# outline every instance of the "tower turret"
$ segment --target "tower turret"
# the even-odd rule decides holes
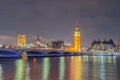
[[[22,33],[20,33],[18,34],[17,43],[18,47],[24,47],[26,44],[26,35]]]
[[[76,52],[82,51],[81,50],[81,43],[80,40],[81,42],[80,37],[80,32],[78,26],[78,24],[76,24],[74,34],[74,49],[72,49]]]

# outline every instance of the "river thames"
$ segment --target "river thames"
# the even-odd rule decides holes
[[[0,80],[119,80],[120,78],[120,56],[73,56],[69,57],[46,57],[32,58],[25,60],[21,59],[9,58],[1,58],[0,61]]]

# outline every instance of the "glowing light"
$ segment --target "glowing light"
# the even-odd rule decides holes
[[[33,62],[32,67],[33,65],[32,74],[32,80],[36,80],[37,70],[37,59],[35,58],[33,58]]]
[[[4,46],[0,44],[0,48]]]
[[[105,57],[101,56],[101,61],[99,62],[101,62],[100,66],[100,70],[99,73],[100,71],[100,76],[101,80],[106,80],[105,77],[105,67],[104,58]]]
[[[43,61],[42,65],[43,64],[42,79],[43,80],[48,80],[49,78],[49,76],[50,64],[49,58],[44,58]]]
[[[3,70],[1,64],[0,65],[0,80],[3,80]]]
[[[78,26],[77,24],[74,32],[74,51],[77,52],[81,51],[81,47],[80,38],[80,32],[78,28]]]
[[[81,45],[80,32],[78,26],[79,25],[76,25],[74,33],[74,40],[73,44],[75,45],[71,46],[73,45],[66,45],[65,50],[69,51],[80,52],[81,50]]]
[[[59,80],[64,80],[65,70],[65,57],[60,57],[60,61],[59,68]]]
[[[24,76],[23,78],[24,74],[24,61],[22,60],[18,60],[15,62],[16,68],[16,73],[15,71],[16,75],[15,73],[15,79],[13,80],[24,80]]]
[[[36,62],[38,60],[35,58],[33,58],[33,61]]]
[[[83,80],[82,73],[83,75],[83,67],[82,63],[83,65],[82,61],[82,57],[80,57],[76,56],[76,58],[75,56],[72,62],[71,60],[71,64],[70,67],[71,65],[70,70],[71,75],[70,76],[70,80]]]
[[[29,66],[29,63],[28,65],[27,63],[26,68],[25,80],[30,80],[30,70],[31,70]]]
[[[30,70],[29,65],[25,63],[27,62],[24,60],[18,60],[15,62],[16,68],[15,76],[14,80],[30,80],[30,71],[29,73]]]
[[[17,43],[18,47],[25,47],[26,45],[26,35],[25,35],[21,33],[21,34],[18,35]]]

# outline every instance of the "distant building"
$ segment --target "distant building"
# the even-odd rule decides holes
[[[116,47],[117,51],[120,51],[120,39]]]
[[[76,24],[74,34],[73,40],[74,38],[73,45],[67,46],[65,46],[65,50],[69,51],[80,52],[81,50],[81,43],[80,32],[78,26],[78,24]]]
[[[43,49],[47,49],[49,47],[45,44],[41,43],[39,35],[38,34],[36,42],[34,46],[34,48]]]
[[[77,52],[81,51],[81,45],[80,32],[78,26],[78,25],[77,23],[75,28],[74,35],[74,46],[73,51]]]
[[[111,38],[110,40],[106,41],[107,40],[102,41],[98,40],[99,41],[95,40],[93,41],[91,45],[91,50],[98,51],[110,51],[111,52],[112,50],[113,52],[116,46]]]
[[[20,33],[18,34],[17,43],[17,47],[26,47],[26,35],[22,33]]]
[[[40,48],[40,42],[41,44],[40,39],[39,35],[38,34],[37,39],[35,44],[37,48]]]
[[[60,40],[61,41],[58,40],[56,41],[52,41],[52,49],[63,49],[64,45],[64,41]]]

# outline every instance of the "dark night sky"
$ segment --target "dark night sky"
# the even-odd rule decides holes
[[[16,37],[17,39],[18,32],[23,32],[28,36],[30,37],[30,35],[34,36],[40,34],[40,36],[41,36],[48,39],[58,39],[68,41],[72,41],[73,39],[73,33],[76,22],[78,23],[81,33],[81,37],[82,45],[85,46],[85,45],[89,46],[91,42],[95,39],[97,39],[104,40],[105,38],[108,40],[110,39],[108,38],[113,38],[114,42],[117,43],[120,38],[120,0],[0,0],[0,42],[3,43],[11,43],[15,42]]]

